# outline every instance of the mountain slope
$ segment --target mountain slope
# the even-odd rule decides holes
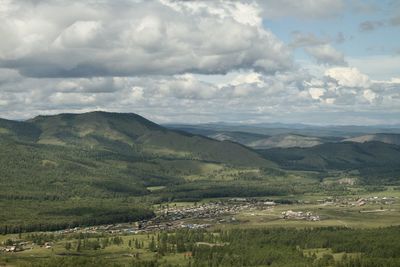
[[[101,112],[92,112],[80,114],[64,114],[49,116],[39,116],[27,121],[40,128],[41,132],[38,143],[47,144],[81,144],[90,146],[97,145],[101,145],[102,139],[125,143],[131,145],[140,136],[153,131],[160,131],[164,129],[160,126],[151,122],[136,114],[125,114]]]
[[[363,143],[367,142],[376,141],[385,143],[389,144],[400,145],[400,134],[376,133],[378,134],[372,134],[364,135],[346,139],[343,141],[352,142]]]
[[[3,119],[0,118],[0,138],[10,138],[16,140],[20,140],[30,142],[36,142],[41,132],[39,128],[33,124],[25,122],[19,121],[15,121]]]
[[[298,148],[276,149],[263,150],[261,151],[264,156],[278,162],[283,166],[303,167],[306,169],[353,169],[361,167],[384,166],[388,164],[400,164],[400,147],[379,142],[357,143],[346,142],[342,143],[328,143],[309,148]]]
[[[292,134],[286,134],[282,135],[277,135],[264,139],[262,139],[246,144],[250,147],[261,149],[275,148],[304,147],[310,147],[318,145],[324,143],[323,139],[317,137],[307,136]]]
[[[45,188],[46,194],[65,197],[84,196],[141,195],[149,193],[145,187],[183,183],[188,176],[212,178],[217,175],[222,175],[224,168],[261,168],[276,167],[276,164],[265,159],[257,153],[238,144],[227,141],[221,142],[204,137],[166,129],[138,115],[100,112],[93,112],[81,114],[63,114],[51,116],[40,116],[25,122],[0,120],[0,168],[2,189],[0,195],[5,194],[41,197]]]
[[[400,134],[400,125],[362,126],[353,126],[355,125],[339,126],[331,125],[323,126],[296,124],[267,123],[253,124],[240,124],[218,123],[209,123],[207,124],[198,124],[194,125],[186,124],[169,124],[165,126],[172,129],[180,129],[191,132],[195,131],[199,134],[203,134],[202,132],[210,131],[217,132],[240,132],[260,134],[272,136],[275,135],[292,134],[308,136],[323,137],[328,137],[331,139],[337,139],[331,141],[339,141],[344,138],[350,138],[366,134],[385,133],[389,133]]]
[[[167,129],[152,122],[136,114],[127,114],[100,112],[92,112],[81,114],[64,114],[52,116],[40,116],[28,121],[39,128],[41,132],[37,142],[40,144],[51,144],[68,146],[72,145],[90,148],[104,149],[120,153],[125,154],[149,157],[160,157],[190,159],[225,163],[227,164],[272,167],[275,165],[261,157],[256,153],[238,144],[230,142],[222,142],[213,140],[205,137]]]
[[[400,183],[400,146],[393,145],[380,142],[354,143],[355,142],[343,142],[341,143],[328,143],[308,148],[296,148],[260,150],[260,153],[265,157],[278,163],[281,167],[296,170],[311,170],[318,171],[341,170],[357,170],[361,172],[361,179],[368,179],[370,177],[377,182],[382,178]]]
[[[207,129],[202,129],[201,126],[196,127],[183,127],[177,129],[195,134],[206,136],[213,139],[222,141],[227,140],[241,144],[254,149],[264,149],[280,147],[310,147],[321,144],[326,142],[330,142],[340,140],[340,139],[329,137],[320,137],[308,136],[296,134],[289,133],[272,135],[273,136],[248,132],[232,131],[222,131]]]
[[[266,170],[277,165],[265,159],[256,152],[238,144],[227,141],[221,142],[201,136],[166,129],[135,114],[126,114],[98,112],[80,114],[63,114],[51,116],[40,116],[25,122],[1,120],[0,147],[0,198],[12,199],[16,198],[39,199],[47,198],[66,199],[77,197],[105,197],[137,196],[149,194],[148,186],[168,186],[186,183],[197,179],[210,181],[231,180],[238,177],[238,172],[248,173],[247,177],[259,176],[260,170]]]
[[[265,139],[270,137],[267,135],[252,133],[241,132],[237,132],[233,131],[233,132],[226,131],[218,132],[217,131],[207,135],[209,137],[213,139],[222,141],[227,140],[234,142],[236,142],[247,146],[251,143],[260,140]]]

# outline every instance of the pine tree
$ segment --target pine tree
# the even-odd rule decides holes
[[[78,252],[82,251],[81,250],[81,239],[79,238],[77,243],[76,250]]]

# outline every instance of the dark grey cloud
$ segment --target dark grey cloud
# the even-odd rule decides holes
[[[366,1],[362,0],[351,0],[350,2],[351,6],[351,10],[354,12],[364,14],[368,14],[368,15],[376,13],[382,11],[381,7],[375,2]]]
[[[390,25],[395,26],[400,26],[400,2],[396,0],[392,0],[389,5],[390,6],[391,14],[392,12],[391,16],[389,20]]]
[[[400,26],[400,15],[392,17],[389,21],[392,26]]]
[[[297,31],[293,31],[295,32],[292,32],[292,40],[289,45],[295,48],[312,46],[325,44],[329,42],[330,41],[326,38],[317,37],[314,33],[305,33]]]
[[[339,33],[335,36],[324,36],[320,37],[312,33],[305,33],[298,31],[294,31],[292,34],[292,40],[289,44],[290,47],[295,48],[303,48],[305,52],[313,58],[318,64],[333,65],[348,65],[344,57],[344,54],[339,51],[330,44],[333,43],[340,43],[344,42],[345,38],[343,33]]]
[[[348,64],[346,61],[342,52],[336,50],[335,48],[328,44],[324,44],[326,45],[321,45],[309,47],[305,48],[306,53],[307,53],[315,59],[317,63],[322,64],[330,65],[334,65],[347,66]]]
[[[383,27],[395,27],[400,26],[400,2],[398,1],[390,1],[388,4],[388,8],[385,15],[389,18],[388,19],[376,20],[369,20],[362,22],[359,26],[359,30],[364,32],[373,31]]]
[[[334,39],[335,43],[341,44],[345,42],[347,39],[345,35],[341,32],[338,32],[335,37]]]
[[[359,29],[360,31],[365,32],[373,31],[377,29],[385,26],[385,22],[384,21],[376,20],[374,21],[365,21],[361,23],[360,22]]]
[[[292,17],[309,20],[312,19],[323,19],[335,17],[341,14],[345,9],[345,5],[344,1],[340,0],[305,0],[301,1],[295,0],[258,0],[259,5],[263,7],[264,15],[269,19],[278,19],[284,17]]]

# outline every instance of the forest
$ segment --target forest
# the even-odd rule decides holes
[[[218,230],[214,231],[198,230],[181,230],[142,235],[115,236],[103,235],[77,234],[64,237],[51,234],[30,234],[25,236],[25,240],[30,240],[40,244],[46,242],[58,242],[63,244],[63,252],[44,260],[38,259],[31,262],[20,262],[22,266],[100,266],[130,266],[143,267],[170,266],[193,267],[224,266],[228,267],[243,266],[307,266],[362,267],[383,266],[394,267],[400,264],[398,235],[400,235],[400,227],[392,227],[372,229],[352,229],[340,227],[324,227],[299,229],[289,228],[271,228]],[[122,263],[106,257],[110,248],[116,253],[129,252],[133,259],[127,259]]]

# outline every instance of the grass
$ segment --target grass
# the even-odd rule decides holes
[[[321,193],[296,196],[304,203],[285,205],[279,205],[263,210],[244,210],[238,214],[226,216],[226,218],[235,217],[236,223],[219,223],[215,221],[213,227],[209,230],[240,228],[265,228],[267,227],[310,228],[330,226],[341,226],[355,228],[373,228],[400,225],[400,204],[397,198],[393,205],[369,204],[361,207],[353,206],[347,206],[343,207],[339,206],[318,204],[316,200],[329,198],[328,194]],[[156,253],[150,252],[147,248],[152,234],[140,234],[138,235],[121,235],[123,241],[123,245],[111,245],[104,249],[95,251],[91,250],[84,250],[78,254],[83,257],[94,257],[108,260],[114,263],[127,264],[133,260],[134,256],[138,253],[141,260],[151,260],[157,257]],[[69,252],[65,249],[65,242],[76,242],[76,240],[63,239],[57,242],[52,249],[47,249],[36,246],[34,249],[16,253],[8,253],[0,252],[0,266],[4,265],[9,266],[17,266],[23,263],[36,261],[53,257],[60,257],[66,253],[78,253],[73,250]],[[308,212],[309,211],[321,217],[321,221],[312,222],[304,220],[286,220],[281,218],[281,213],[288,210]],[[386,191],[372,192],[369,193],[361,190],[359,195],[355,196],[340,196],[343,198],[369,197],[374,196],[382,197],[386,196],[399,197],[400,192],[389,186]],[[173,265],[177,265],[187,261],[184,253],[178,253],[176,254],[169,254],[162,257],[161,262],[165,261]],[[318,258],[327,253],[333,255],[335,259],[340,259],[344,253],[333,253],[330,249],[322,249],[304,250],[304,253],[316,254]],[[128,242],[134,238],[144,242],[144,248],[136,249],[128,246]],[[172,202],[168,204],[171,207],[184,207],[193,206],[194,202]],[[16,239],[19,235],[1,235],[0,242],[4,242],[7,238]],[[206,223],[199,218],[198,220],[186,220],[187,222],[202,223]],[[154,191],[161,190],[163,187],[149,187],[148,189]],[[219,199],[206,199],[198,203],[210,201],[214,201]],[[382,205],[384,211],[380,212],[367,212],[370,211],[380,210]],[[152,207],[156,210],[161,206],[159,204]],[[285,196],[280,198],[290,198],[293,196]],[[309,201],[309,204],[305,204],[305,202]],[[167,203],[161,205],[167,205]]]
[[[330,254],[333,256],[335,261],[337,261],[341,259],[344,255],[345,254],[349,257],[355,257],[360,255],[360,253],[343,253],[345,252],[339,253],[333,253],[331,248],[318,248],[316,249],[304,249],[303,251],[304,255],[313,255],[313,254],[318,258],[316,259],[320,259],[326,254]]]
[[[72,256],[73,255],[83,257],[105,259],[113,263],[124,264],[129,264],[138,252],[140,260],[152,260],[156,258],[158,254],[151,252],[147,249],[151,236],[157,236],[155,235],[140,234],[138,235],[123,235],[119,236],[123,239],[123,245],[112,245],[108,246],[104,249],[98,250],[84,250],[80,252],[77,252],[73,249],[69,251],[65,249],[66,242],[77,242],[74,240],[65,239],[56,242],[54,246],[50,249],[47,249],[43,247],[36,246],[31,250],[27,250],[16,253],[10,253],[0,252],[0,267],[7,263],[7,266],[18,266],[25,263],[31,263],[43,259],[47,259],[53,257],[64,257],[68,255]],[[163,256],[163,260],[171,264],[182,264],[185,260],[184,253],[178,253],[174,254],[170,254]],[[129,240],[134,239],[144,242],[144,248],[137,249],[133,247],[129,247]],[[1,242],[9,238],[17,238],[17,235],[9,235],[0,237]],[[93,240],[96,238],[91,238],[87,240]]]
[[[381,205],[375,204],[362,207],[346,207],[326,206],[310,204],[303,204],[299,205],[279,205],[268,210],[258,211],[244,211],[234,217],[240,221],[240,227],[297,227],[301,228],[306,227],[335,226],[341,226],[357,228],[385,227],[389,226],[400,225],[400,204],[393,204],[389,210],[387,206],[385,206],[386,211],[373,213],[361,212],[380,209]],[[320,221],[293,220],[281,219],[281,213],[288,210],[308,212],[309,211],[321,217]]]

